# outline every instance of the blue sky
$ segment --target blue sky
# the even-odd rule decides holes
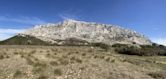
[[[119,25],[126,28],[130,28],[148,37],[153,41],[164,44],[166,44],[166,30],[165,32],[166,26],[166,0],[0,0],[0,40],[5,39],[19,32],[21,32],[28,28],[31,28],[32,26],[37,24],[54,23],[61,21],[62,21],[66,18],[68,18],[78,20],[97,22],[102,23]]]

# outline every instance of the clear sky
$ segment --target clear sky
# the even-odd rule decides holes
[[[158,42],[164,44],[166,44],[166,30],[165,32],[166,26],[166,0],[0,0],[0,38],[1,40],[9,37],[16,33],[23,31],[25,30],[23,29],[31,28],[32,26],[37,24],[54,23],[61,21],[62,21],[67,18],[78,20],[97,22],[102,23],[119,25],[126,28],[130,28],[148,37],[153,41]]]

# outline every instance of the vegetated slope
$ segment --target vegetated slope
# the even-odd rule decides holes
[[[118,44],[112,45],[112,46],[115,50],[117,52],[122,54],[133,55],[146,56],[150,56],[159,55],[166,56],[166,47],[162,45],[159,45],[154,43],[153,45],[144,45],[136,46],[132,45]]]
[[[133,44],[146,45],[150,45],[152,44],[150,40],[144,36],[132,30],[126,29],[119,26],[106,24],[95,23],[93,22],[88,22],[72,20],[68,19],[70,20],[66,20],[63,22],[55,24],[37,25],[35,27],[28,30],[20,34],[21,35],[26,35],[35,37],[44,41],[50,42],[53,44],[57,44],[62,45],[65,43],[62,41],[58,41],[60,40],[64,40],[72,38],[74,38],[78,40],[82,40],[86,41],[90,43],[97,43],[99,42],[104,43],[110,45],[117,44],[115,43],[128,44]]]
[[[44,41],[35,37],[27,35],[22,36],[24,35],[17,35],[15,36],[14,36],[6,40],[2,41],[0,41],[0,45],[57,45],[55,46],[59,45],[63,46],[61,45],[66,46],[84,46],[91,45],[91,44],[84,40],[82,40],[74,38],[70,38],[63,40],[55,40],[61,43],[64,43],[62,44],[54,44],[50,42]]]
[[[50,44],[39,39],[32,36],[27,36],[29,35],[23,36],[15,35],[17,36],[14,36],[6,40],[2,41],[0,41],[0,45],[50,45]]]

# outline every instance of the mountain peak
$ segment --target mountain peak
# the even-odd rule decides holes
[[[72,19],[65,19],[64,22],[80,22],[80,21]]]
[[[81,21],[77,20],[71,19],[67,19],[65,20],[61,23],[66,24],[87,24],[92,22],[90,22]]]
[[[132,44],[134,43],[142,45],[148,45],[152,44],[150,40],[142,35],[132,30],[123,28],[119,26],[113,25],[101,24],[93,22],[89,22],[79,21],[71,19],[68,19],[60,23],[53,24],[39,25],[34,28],[30,29],[20,35],[27,35],[35,37],[44,41],[45,41],[58,44],[64,42],[60,42],[56,40],[64,40],[68,39],[73,38],[86,41],[86,42],[91,43],[96,43],[100,42],[111,45],[116,43],[127,44]]]

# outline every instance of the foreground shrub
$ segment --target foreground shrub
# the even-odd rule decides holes
[[[55,75],[60,76],[62,75],[62,73],[61,69],[55,69],[54,72]]]
[[[0,55],[0,59],[4,59],[4,56],[2,55]]]
[[[38,79],[48,79],[48,77],[44,75],[40,75]]]
[[[156,79],[165,79],[166,77],[164,73],[165,72],[152,72],[148,74],[150,76]]]
[[[24,75],[27,75],[19,70],[18,70],[14,73],[13,77],[20,77]]]

